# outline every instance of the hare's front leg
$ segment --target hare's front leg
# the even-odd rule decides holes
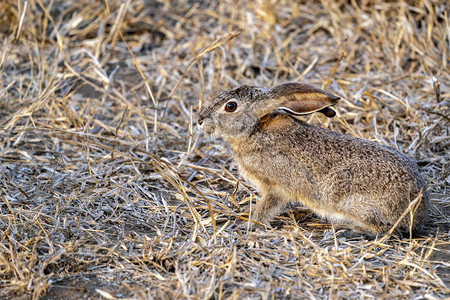
[[[281,198],[273,194],[269,193],[263,193],[260,203],[257,204],[256,208],[252,211],[250,215],[252,219],[266,225],[268,225],[273,216],[278,213],[285,203]]]

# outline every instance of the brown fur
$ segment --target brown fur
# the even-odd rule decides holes
[[[207,132],[214,133],[224,138],[229,142],[242,175],[257,187],[261,195],[261,200],[253,215],[255,219],[264,223],[269,221],[288,202],[300,202],[319,215],[337,222],[349,224],[357,230],[373,234],[385,232],[393,226],[410,204],[421,192],[423,196],[415,213],[412,225],[412,230],[419,230],[427,213],[429,198],[425,182],[418,170],[415,162],[393,149],[365,140],[309,125],[288,114],[275,112],[277,107],[287,98],[297,101],[323,101],[329,105],[335,104],[339,98],[305,84],[288,84],[269,89],[263,89],[245,86],[222,94],[201,112],[199,122]],[[237,101],[239,109],[232,113],[225,112],[221,107],[231,99]],[[399,224],[400,229],[406,230],[410,229],[410,218],[408,214]],[[322,97],[310,97],[312,91],[315,94],[322,93]],[[307,96],[302,100],[302,88]],[[312,111],[316,111],[317,107],[313,105]],[[283,93],[283,86],[288,86]],[[308,107],[308,102],[302,107]]]

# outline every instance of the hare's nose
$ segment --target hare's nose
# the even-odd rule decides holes
[[[202,118],[199,118],[197,122],[197,128],[200,130],[202,130],[203,120]]]

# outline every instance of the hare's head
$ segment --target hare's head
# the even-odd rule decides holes
[[[336,113],[329,106],[335,105],[340,98],[332,95],[310,85],[303,83],[287,83],[271,88],[261,88],[250,86],[242,86],[233,90],[222,92],[205,107],[201,112],[198,121],[198,125],[203,131],[228,139],[238,139],[248,136],[254,129],[257,125],[260,119],[266,115],[277,111],[287,113],[293,115],[300,115],[309,114],[318,111],[323,113],[329,117],[333,117]]]

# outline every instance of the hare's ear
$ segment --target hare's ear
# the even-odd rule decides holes
[[[287,113],[293,115],[303,115],[315,112],[320,112],[331,118],[335,116],[335,111],[329,107],[335,105],[340,98],[313,86],[303,83],[287,83],[274,87],[270,92],[271,98],[275,100],[277,104],[277,108],[282,110]]]

